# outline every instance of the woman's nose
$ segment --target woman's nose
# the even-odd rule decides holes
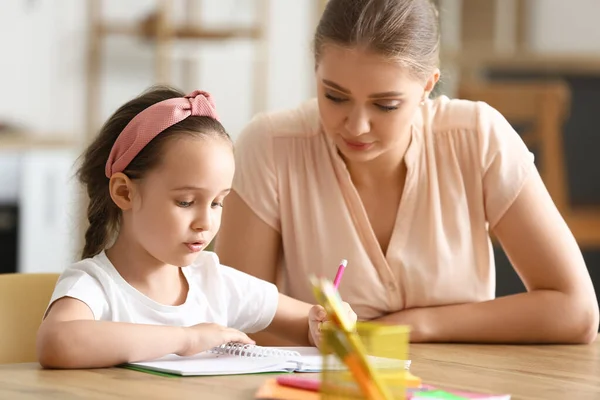
[[[346,119],[345,127],[348,133],[354,136],[359,136],[370,131],[370,121],[367,114],[364,109],[360,108],[353,108],[347,116]]]

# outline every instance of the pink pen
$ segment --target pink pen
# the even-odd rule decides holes
[[[340,264],[338,268],[338,270],[333,283],[334,287],[337,289],[341,281],[342,276],[347,265],[347,260],[345,259],[343,259]]]

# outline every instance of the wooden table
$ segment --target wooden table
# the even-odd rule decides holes
[[[600,339],[593,344],[586,346],[526,346],[415,344],[411,346],[412,372],[428,383],[444,387],[495,393],[510,393],[513,399],[600,399]],[[90,370],[42,370],[36,363],[0,365],[0,399],[108,399],[216,399],[252,399],[259,386],[268,377],[264,375],[252,375],[223,377],[169,378],[117,368]]]

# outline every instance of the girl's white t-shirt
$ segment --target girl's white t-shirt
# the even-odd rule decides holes
[[[175,326],[191,326],[201,323],[214,323],[250,333],[262,330],[270,324],[275,314],[278,303],[278,291],[275,285],[221,264],[215,252],[202,252],[192,265],[181,268],[188,282],[189,290],[185,303],[178,306],[163,305],[151,299],[126,282],[111,263],[104,252],[73,264],[64,271],[59,278],[49,304],[65,296],[80,300],[90,308],[96,320]]]

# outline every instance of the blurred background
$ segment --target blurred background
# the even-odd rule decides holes
[[[325,0],[5,0],[0,3],[0,272],[60,272],[78,257],[85,223],[83,218],[84,196],[73,175],[78,156],[102,123],[118,106],[156,82],[171,84],[187,92],[197,88],[212,92],[225,126],[234,138],[256,112],[292,107],[314,95],[313,62],[310,48],[313,30],[325,4]],[[600,25],[596,24],[600,8],[599,0],[438,0],[442,28],[441,81],[436,94],[486,101],[501,111],[516,128],[535,155],[537,165],[550,192],[582,248],[597,289],[600,293],[600,177],[598,117],[600,110]],[[501,250],[497,248],[498,296],[524,290]]]

